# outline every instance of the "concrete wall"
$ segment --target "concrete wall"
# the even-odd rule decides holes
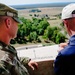
[[[54,73],[53,62],[55,61],[51,60],[49,61],[41,61],[37,62],[39,67],[38,68],[38,69],[33,71],[31,68],[27,67],[30,74],[31,75],[56,75]]]
[[[28,57],[32,59],[32,60],[37,62],[39,67],[38,68],[38,69],[33,71],[32,69],[27,66],[28,70],[30,74],[31,75],[54,75],[54,71],[53,64],[56,57],[58,53],[58,51],[56,51],[60,48],[59,47],[58,45],[54,45],[50,46],[46,46],[44,47],[42,46],[43,47],[30,48],[31,47],[30,45],[29,49],[23,48],[25,47],[17,48],[18,56],[21,57]]]

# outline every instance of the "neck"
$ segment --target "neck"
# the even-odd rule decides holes
[[[10,44],[10,40],[11,40],[9,36],[6,35],[8,34],[3,34],[1,35],[0,36],[0,41],[1,41],[8,45]]]
[[[70,36],[71,36],[75,35],[75,32],[73,31],[72,31]]]

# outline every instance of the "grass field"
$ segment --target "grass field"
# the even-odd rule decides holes
[[[48,22],[51,24],[49,25],[55,26],[60,24],[61,23],[61,19],[56,19],[58,18],[54,16],[57,15],[61,13],[63,7],[47,7],[49,8],[45,7],[47,8],[34,8],[42,11],[40,12],[28,12],[33,9],[27,9],[19,10],[19,15],[20,17],[24,17],[28,19],[32,19],[30,18],[34,17],[34,14],[39,15],[38,18],[43,17],[46,15],[48,15],[48,17],[52,19],[48,20]],[[33,16],[30,16],[31,15]],[[55,20],[54,21],[54,19],[55,19]]]

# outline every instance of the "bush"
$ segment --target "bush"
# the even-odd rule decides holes
[[[65,38],[66,38],[64,34],[63,36],[63,34],[59,32],[56,37],[56,39],[55,43],[58,44],[64,42],[65,42]]]

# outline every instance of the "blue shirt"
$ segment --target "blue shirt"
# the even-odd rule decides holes
[[[57,75],[75,75],[75,35],[73,35],[70,39],[68,45],[69,46],[67,46],[62,50],[59,52],[54,62],[54,70],[56,74]]]

